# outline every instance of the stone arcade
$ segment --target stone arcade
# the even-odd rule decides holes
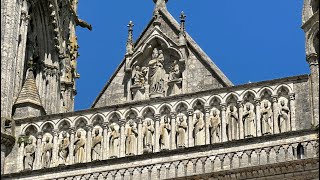
[[[319,179],[319,149],[319,64],[318,52],[319,46],[319,0],[304,0],[302,27],[306,34],[306,55],[310,68],[310,74],[234,86],[222,72],[196,43],[186,31],[186,15],[182,12],[178,23],[166,9],[167,0],[154,0],[155,6],[153,17],[140,37],[133,43],[134,25],[130,20],[128,27],[128,38],[124,60],[88,110],[73,112],[73,99],[76,94],[75,81],[79,76],[77,69],[78,46],[75,31],[77,25],[91,29],[91,25],[80,19],[77,13],[77,0],[68,1],[60,0],[27,0],[9,1],[1,0],[1,70],[1,178],[8,179],[124,179],[255,179]]]

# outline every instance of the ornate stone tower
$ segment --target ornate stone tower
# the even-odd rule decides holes
[[[74,96],[76,95],[75,80],[80,77],[77,71],[77,65],[78,49],[77,38],[75,32],[76,24],[91,30],[91,26],[82,20],[78,18],[77,11],[78,0],[1,0],[1,117],[1,162],[4,162],[4,158],[9,147],[14,141],[14,131],[9,128],[14,121],[12,118],[17,119],[73,111],[74,105]],[[2,125],[7,125],[6,130]]]
[[[310,66],[310,78],[312,98],[313,122],[313,126],[319,126],[319,54],[319,0],[304,0],[303,17],[303,23],[302,28],[306,34],[305,39],[306,37],[306,55],[307,61]]]

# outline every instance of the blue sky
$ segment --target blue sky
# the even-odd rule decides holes
[[[301,28],[302,0],[185,0],[169,0],[167,8],[177,20],[182,10],[187,15],[186,30],[200,46],[235,85],[274,79],[309,73],[308,65],[305,60],[304,39],[304,34]],[[127,24],[131,19],[134,23],[134,38],[137,39],[152,17],[154,5],[153,0],[117,0],[113,1],[105,0],[80,0],[78,9],[79,17],[92,24],[93,28],[91,32],[85,29],[77,28],[80,57],[78,59],[78,70],[81,76],[77,83],[77,94],[75,104],[75,110],[88,109],[91,105],[124,57],[127,34]]]

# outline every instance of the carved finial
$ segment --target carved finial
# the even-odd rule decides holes
[[[155,6],[154,12],[158,11],[159,9],[166,8],[166,2],[167,4],[168,0],[153,0],[156,5]]]
[[[179,35],[180,45],[184,45],[186,44],[185,35],[186,37],[185,28],[185,20],[186,16],[182,10],[180,17],[180,31]]]
[[[160,11],[156,11],[154,14],[154,20],[153,25],[156,26],[161,26],[161,24],[160,20],[161,16],[159,12]]]
[[[128,27],[128,35],[127,44],[126,51],[127,49],[127,54],[132,54],[133,52],[134,47],[133,38],[133,29],[134,25],[132,21],[130,21],[127,27]]]

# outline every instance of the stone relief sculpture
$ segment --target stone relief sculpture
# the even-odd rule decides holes
[[[164,92],[164,77],[165,73],[163,67],[164,60],[164,56],[162,50],[157,50],[159,49],[155,48],[154,47],[151,60],[149,61],[150,73],[149,71],[150,83],[150,94],[160,95],[162,96]]]
[[[215,143],[220,142],[220,132],[221,134],[220,127],[221,127],[220,122],[220,118],[219,113],[217,109],[214,109],[212,112],[212,116],[210,117],[209,128],[211,139],[211,143]]]
[[[58,151],[59,160],[60,164],[66,164],[67,159],[69,155],[69,148],[70,142],[69,137],[68,137],[66,132],[63,132],[62,136],[63,138],[60,143],[59,146],[59,153]]]
[[[170,140],[171,124],[170,126],[169,120],[167,115],[164,116],[164,120],[163,122],[160,126],[160,146],[161,150],[169,150],[170,148]]]
[[[30,137],[27,142],[27,144],[24,149],[24,170],[32,170],[33,168],[35,157],[36,146],[33,143],[33,139]]]
[[[130,120],[129,122],[129,126],[127,127],[126,134],[125,149],[126,155],[135,155],[135,154],[137,147],[137,141],[138,131],[136,127],[135,126],[134,121]]]
[[[133,71],[132,81],[132,85],[137,86],[144,86],[144,85],[146,81],[147,69],[144,67],[141,68],[140,66],[135,66],[134,70]]]
[[[95,129],[95,138],[94,136],[92,140],[91,155],[92,161],[94,161],[101,160],[102,158],[101,150],[102,148],[102,140],[103,138],[101,134],[100,136],[100,132],[99,129]]]
[[[244,138],[251,137],[255,136],[255,132],[256,128],[255,119],[254,107],[251,103],[247,103],[245,106],[245,110],[243,115],[244,131]]]
[[[170,72],[169,73],[169,81],[173,81],[178,80],[181,78],[182,78],[182,74],[180,70],[179,64],[176,60],[171,68]]]
[[[271,102],[267,101],[263,101],[263,107],[261,109],[261,121],[262,135],[264,135],[271,134],[272,132],[272,110],[269,104]]]
[[[46,137],[46,141],[43,147],[42,156],[42,167],[45,168],[49,168],[51,163],[52,157],[53,144],[50,142],[50,138],[48,137]]]
[[[185,120],[182,116],[179,116],[178,119],[176,126],[176,132],[177,146],[178,148],[182,148],[186,147],[186,138],[187,128],[187,124]]]
[[[110,132],[111,130],[110,135],[109,144],[110,154],[110,158],[113,158],[118,157],[119,153],[119,142],[120,134],[118,129],[116,129],[115,124],[111,124],[110,127]]]
[[[82,136],[80,130],[77,134],[77,138],[74,143],[75,147],[74,149],[75,163],[83,163],[85,159],[85,145],[86,141],[85,140]]]
[[[194,113],[194,130],[193,134],[194,138],[195,143],[194,141],[195,146],[204,145],[205,143],[205,123],[204,121],[202,112],[198,110],[197,109]]]
[[[289,122],[290,120],[290,115],[289,117],[290,110],[287,105],[287,104],[284,99],[281,99],[280,101],[280,105],[279,110],[278,117],[279,133],[288,131],[289,127],[287,127],[288,120]]]
[[[146,123],[143,128],[143,144],[144,152],[149,153],[153,151],[153,136],[155,129],[153,125],[152,126],[152,122],[151,120],[147,120]]]
[[[227,130],[226,129],[228,140],[236,140],[238,138],[239,126],[238,119],[238,114],[236,109],[237,108],[231,105],[229,109],[229,112],[227,116],[227,122],[226,126]]]

